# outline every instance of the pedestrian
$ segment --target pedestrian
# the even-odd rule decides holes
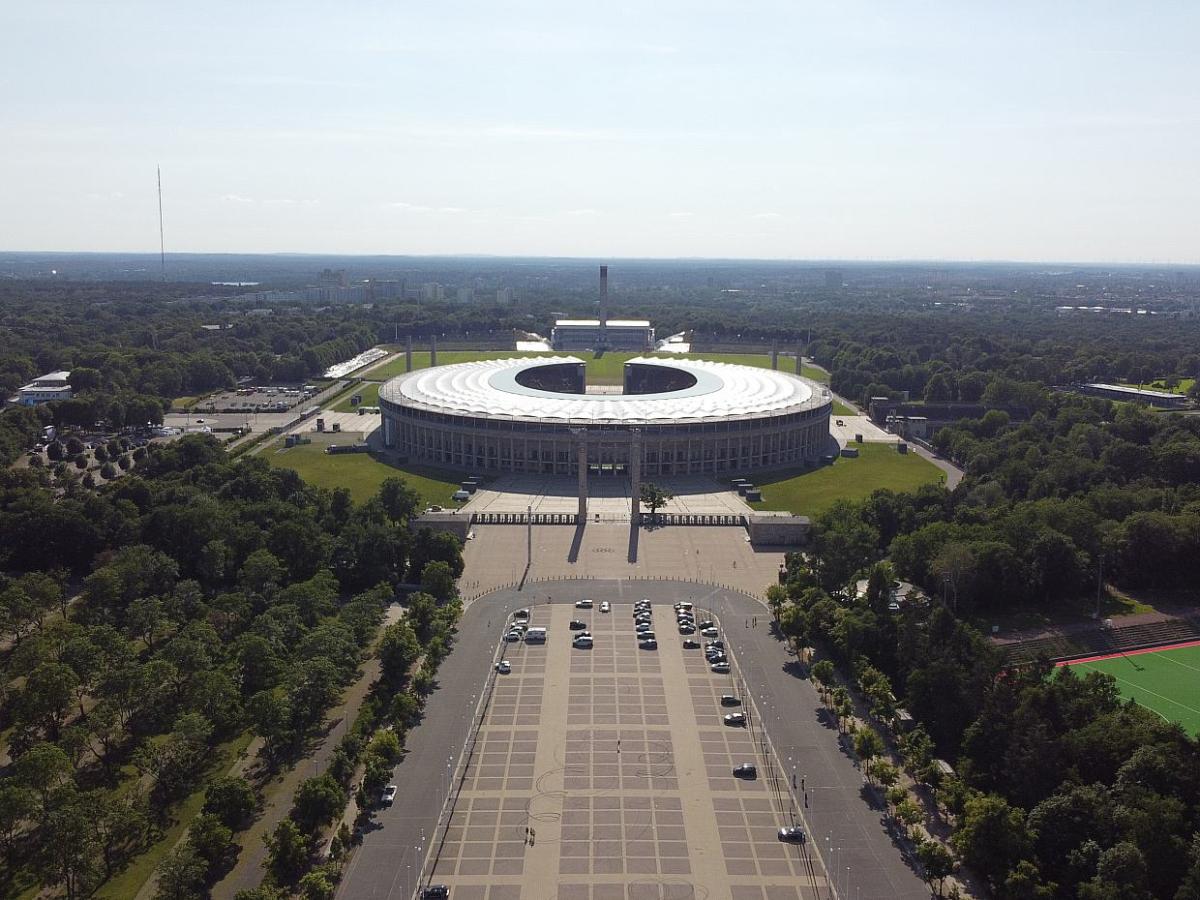
[[[536,831],[531,828],[530,831],[530,847],[534,847],[536,836]]]

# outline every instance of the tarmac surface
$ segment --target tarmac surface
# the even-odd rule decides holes
[[[747,595],[694,583],[613,579],[537,583],[522,591],[498,590],[472,603],[464,613],[455,647],[443,664],[423,722],[408,735],[407,751],[393,778],[401,790],[394,805],[378,811],[344,873],[340,898],[408,898],[424,883],[448,883],[451,897],[481,900],[728,898],[732,900],[796,900],[800,898],[926,898],[930,893],[881,822],[884,807],[864,781],[786,645],[773,634],[765,606]],[[669,604],[682,598],[714,612],[732,652],[733,675],[712,675],[697,650],[683,651]],[[503,623],[520,606],[551,631],[547,645],[499,644]],[[658,651],[638,650],[632,633],[631,603],[644,596],[654,601]],[[750,727],[736,728],[721,724],[723,692],[742,696]],[[572,649],[567,622],[579,617],[596,636],[593,651]],[[804,846],[779,843],[774,831],[795,819],[810,837]],[[734,780],[731,767],[751,760],[760,768],[757,781]],[[493,664],[502,650],[514,673],[497,676]],[[584,596],[596,607],[578,611],[571,604]],[[610,615],[598,612],[605,598],[614,604]]]

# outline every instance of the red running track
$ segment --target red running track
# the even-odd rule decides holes
[[[1143,654],[1200,646],[1200,639],[1189,641],[1121,652],[1113,653],[1057,662],[1055,667],[1069,666]]]

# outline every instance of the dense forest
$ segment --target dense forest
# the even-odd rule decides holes
[[[34,882],[61,889],[68,897],[88,896],[163,841],[178,808],[203,795],[205,813],[192,824],[189,840],[167,857],[159,876],[162,897],[202,896],[204,885],[226,870],[237,850],[233,840],[258,803],[252,783],[223,775],[235,750],[257,735],[270,766],[288,766],[355,673],[401,583],[419,584],[423,591],[410,596],[408,621],[388,629],[378,650],[384,661],[384,679],[363,727],[350,732],[329,772],[298,794],[296,811],[276,840],[289,842],[273,865],[281,885],[304,874],[312,842],[341,810],[356,762],[367,758],[370,785],[385,776],[399,748],[371,738],[377,725],[407,722],[413,710],[389,705],[419,655],[435,661],[447,651],[458,609],[454,584],[463,567],[458,543],[448,535],[408,531],[419,500],[398,478],[385,483],[375,498],[356,506],[346,491],[309,488],[293,473],[250,458],[231,463],[216,440],[194,435],[151,450],[130,476],[96,492],[72,484],[60,495],[46,489],[34,470],[0,472],[0,570],[0,631],[5,689],[0,696],[0,723],[9,764],[0,785],[4,897]]]

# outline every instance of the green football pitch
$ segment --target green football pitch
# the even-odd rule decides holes
[[[1200,642],[1185,645],[1120,654],[1068,663],[1074,668],[1105,673],[1114,677],[1121,693],[1169,720],[1179,722],[1192,735],[1200,735]]]

